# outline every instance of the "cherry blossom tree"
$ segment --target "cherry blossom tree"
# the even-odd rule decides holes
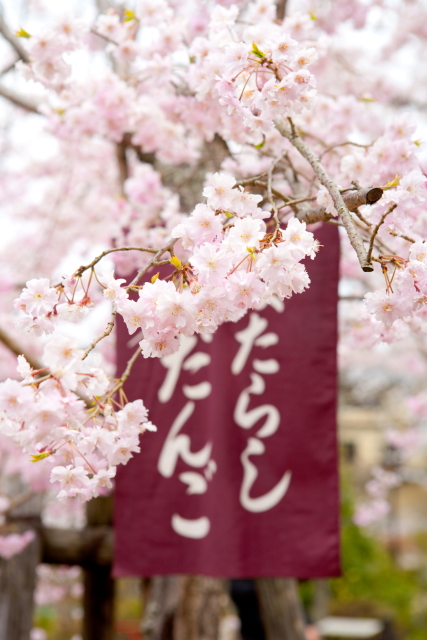
[[[6,350],[18,356],[18,362],[5,354],[4,381],[0,384],[1,452],[10,474],[18,471],[33,491],[46,491],[52,482],[59,500],[86,501],[110,490],[117,468],[140,450],[140,434],[154,430],[142,398],[129,404],[123,387],[138,357],[160,357],[178,350],[180,336],[213,333],[222,322],[233,322],[277,296],[282,299],[303,293],[311,285],[303,262],[323,250],[315,238],[320,224],[336,224],[341,230],[344,276],[362,285],[364,300],[343,324],[348,346],[357,338],[367,346],[424,334],[427,293],[427,262],[424,157],[418,136],[416,113],[389,107],[404,102],[405,91],[394,75],[393,56],[406,46],[417,15],[403,3],[349,1],[288,3],[182,0],[137,0],[128,6],[72,2],[67,15],[35,1],[27,17],[3,13],[0,22],[5,58],[0,93],[3,98],[1,144],[4,168],[0,184],[0,206],[11,230],[3,247],[2,322],[0,337]],[[137,347],[125,370],[114,373],[112,338],[117,315],[122,317]],[[385,15],[393,18],[381,44],[361,47],[359,34],[372,43]],[[13,506],[13,498],[4,496],[0,505],[3,515]],[[405,25],[397,39],[393,25],[400,21]],[[425,37],[419,25],[417,39]]]

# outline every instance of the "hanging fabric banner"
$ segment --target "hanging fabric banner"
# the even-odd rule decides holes
[[[129,401],[142,397],[159,432],[143,434],[140,453],[118,472],[115,495],[115,575],[200,574],[221,577],[293,576],[301,578],[339,575],[339,548],[336,422],[336,394],[337,297],[339,244],[337,229],[324,224],[314,233],[323,246],[314,261],[305,261],[312,283],[309,290],[282,302],[277,299],[263,309],[250,311],[239,322],[223,324],[213,336],[183,337],[179,351],[160,360],[139,358],[125,387]],[[122,371],[136,346],[123,324],[118,327],[118,371]]]

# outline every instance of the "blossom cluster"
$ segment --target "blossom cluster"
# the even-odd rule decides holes
[[[0,433],[8,437],[25,452],[31,454],[33,461],[51,466],[50,481],[59,484],[58,498],[76,497],[83,502],[111,488],[117,465],[126,463],[135,452],[139,452],[139,436],[147,430],[156,431],[155,427],[148,420],[148,414],[141,400],[123,404],[122,408],[116,411],[108,391],[110,382],[101,368],[87,365],[81,359],[83,352],[76,347],[76,340],[57,334],[48,341],[44,350],[44,363],[49,373],[38,379],[39,370],[33,371],[23,355],[19,357],[18,373],[23,377],[23,381],[8,379],[0,384]],[[88,399],[94,400],[92,407],[87,411]]]
[[[368,292],[365,296],[367,310],[374,315],[375,319],[390,327],[398,320],[414,317],[424,317],[427,300],[427,246],[424,241],[417,241],[410,246],[409,259],[405,260],[397,256],[392,256],[384,258],[394,267],[395,275],[390,273],[390,280],[387,275],[387,290]],[[395,276],[391,283],[391,275]]]
[[[313,235],[298,218],[291,218],[284,229],[277,225],[270,211],[259,208],[262,197],[239,189],[232,175],[216,173],[203,191],[208,203],[197,205],[193,213],[173,230],[172,235],[180,241],[189,261],[184,264],[173,255],[168,262],[174,267],[173,280],[154,277],[137,288],[138,299],[130,299],[132,285],[124,286],[125,279],[115,279],[113,271],[94,270],[85,285],[78,273],[66,278],[56,287],[51,287],[48,279],[32,279],[14,304],[23,314],[18,323],[21,329],[49,334],[55,330],[58,320],[77,322],[85,317],[94,303],[90,295],[90,283],[101,286],[104,298],[111,301],[115,312],[123,317],[130,334],[141,331],[140,347],[144,357],[164,356],[179,349],[179,335],[189,336],[195,333],[212,333],[224,321],[237,321],[248,309],[257,308],[274,295],[284,299],[309,287],[309,277],[301,261],[308,256],[314,258],[319,247]],[[18,358],[18,372],[23,382],[9,379],[0,384],[1,433],[9,437],[36,460],[55,460],[56,465],[51,472],[51,482],[59,482],[58,498],[77,497],[84,501],[110,487],[118,464],[127,462],[132,454],[139,451],[139,436],[146,430],[156,430],[147,419],[147,412],[141,400],[126,404],[119,410],[113,408],[113,395],[121,386],[112,387],[103,369],[80,348],[75,340],[55,332],[44,347],[42,369],[33,371],[23,355]]]
[[[301,48],[296,41],[287,34],[283,34],[277,41],[265,41],[262,51],[254,42],[250,50],[245,42],[232,43],[224,49],[224,71],[216,86],[220,99],[220,104],[226,105],[230,114],[238,114],[246,127],[266,133],[273,128],[275,117],[293,116],[312,105],[316,93],[315,88],[316,84],[314,76],[308,71],[308,66],[317,60],[318,55],[314,47]],[[237,8],[233,7],[234,11],[237,17]]]
[[[103,296],[113,302],[116,311],[122,315],[131,334],[142,329],[143,339],[140,344],[144,357],[167,355],[178,349],[179,343],[177,339],[180,334],[188,336],[196,332],[212,333],[223,321],[238,320],[248,309],[257,308],[274,295],[282,299],[304,291],[311,282],[301,261],[308,256],[315,257],[318,246],[312,233],[306,230],[306,224],[293,217],[288,222],[286,228],[268,231],[265,217],[271,219],[271,213],[258,207],[262,196],[249,193],[236,186],[236,181],[230,174],[214,174],[203,192],[207,199],[207,204],[198,204],[190,216],[172,230],[172,236],[181,240],[182,246],[187,252],[188,262],[184,265],[176,258],[171,260],[179,275],[175,282],[158,278],[144,284],[139,290],[138,300],[131,300],[124,279],[115,279],[113,271],[99,271],[96,278],[103,288]],[[76,293],[77,279],[73,275],[54,290],[47,279],[30,280],[15,304],[25,315],[17,322],[20,328],[39,332],[52,333],[59,318],[75,322],[86,316],[93,303],[84,287]],[[84,352],[70,348],[68,358],[58,358],[56,344],[62,338],[56,337],[46,346],[44,362],[57,379],[65,380],[66,387],[73,391],[80,385],[89,395],[101,396],[107,391],[108,381],[102,369],[77,365]],[[23,370],[24,378],[28,382],[29,371]],[[62,295],[67,300],[58,303]]]

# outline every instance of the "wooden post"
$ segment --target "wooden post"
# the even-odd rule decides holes
[[[114,581],[111,575],[111,560],[100,564],[94,555],[88,557],[84,567],[84,605],[83,636],[84,640],[113,640],[114,636]],[[111,525],[112,515],[112,497],[108,496],[94,499],[87,504],[87,524],[95,529],[99,527],[101,535],[107,525]]]
[[[36,584],[36,568],[40,561],[41,546],[39,536],[36,528],[36,537],[22,552],[7,560],[0,558],[0,640],[29,640],[31,630],[33,626],[33,597]],[[15,531],[21,533],[40,523],[36,520],[32,523],[29,519],[28,524],[16,523],[14,527]]]
[[[266,636],[266,640],[305,640],[303,610],[300,602],[295,580],[288,578],[260,578],[255,580],[255,584],[260,606]]]
[[[3,480],[1,487],[5,494],[14,497],[18,505],[8,514],[5,534],[22,533],[28,530],[33,530],[35,534],[34,540],[20,553],[7,560],[0,558],[0,640],[29,640],[30,632],[33,625],[34,592],[36,584],[36,569],[41,560],[40,523],[41,497],[32,495],[16,475]]]

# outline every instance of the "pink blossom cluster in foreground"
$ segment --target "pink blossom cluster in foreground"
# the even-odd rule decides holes
[[[173,235],[182,239],[184,248],[192,250],[188,265],[172,259],[180,274],[177,282],[156,278],[140,287],[137,301],[130,299],[124,279],[115,279],[113,272],[97,272],[91,282],[97,287],[101,285],[104,297],[112,301],[114,311],[123,316],[130,334],[138,330],[142,332],[141,349],[145,357],[168,355],[179,348],[179,335],[189,336],[195,333],[211,333],[223,322],[237,320],[249,309],[258,307],[275,295],[282,299],[303,291],[309,284],[308,274],[300,261],[308,256],[314,258],[318,245],[304,224],[293,217],[284,230],[278,229],[275,234],[266,234],[265,212],[256,206],[261,196],[253,196],[235,188],[235,180],[226,174],[215,174],[205,192],[208,204],[198,204],[192,215],[174,229]],[[38,460],[54,456],[57,465],[51,471],[51,482],[59,482],[58,498],[75,497],[86,500],[109,488],[118,464],[127,462],[132,454],[139,451],[139,434],[155,429],[147,419],[147,412],[141,400],[126,404],[119,410],[112,405],[109,381],[103,370],[83,358],[84,353],[72,339],[57,333],[45,345],[42,359],[45,369],[35,373],[23,356],[19,357],[18,371],[24,381],[8,380],[0,384],[1,431]],[[84,288],[80,278],[69,277],[55,290],[46,279],[30,280],[15,304],[23,313],[19,326],[50,334],[58,319],[75,322],[85,316],[92,304],[88,285]],[[95,399],[94,408],[88,413],[79,393],[90,400]],[[46,372],[46,379],[39,381],[34,375]]]
[[[22,383],[10,378],[0,385],[1,432],[10,438],[24,451],[32,455],[34,461],[42,460],[48,464],[54,455],[55,464],[50,475],[51,482],[57,482],[59,487],[58,498],[75,497],[85,501],[104,492],[112,486],[111,480],[115,475],[117,465],[126,463],[139,448],[139,436],[147,430],[156,431],[155,427],[147,420],[147,412],[141,400],[125,403],[121,409],[115,409],[113,403],[104,404],[98,398],[108,397],[107,393],[110,383],[101,368],[84,365],[81,360],[82,351],[77,348],[74,340],[57,334],[45,345],[44,360],[50,372],[44,381],[38,382],[33,372],[23,356],[19,358],[19,372],[23,379]],[[88,412],[85,402],[78,396],[81,391],[86,397],[97,398],[93,409]]]

